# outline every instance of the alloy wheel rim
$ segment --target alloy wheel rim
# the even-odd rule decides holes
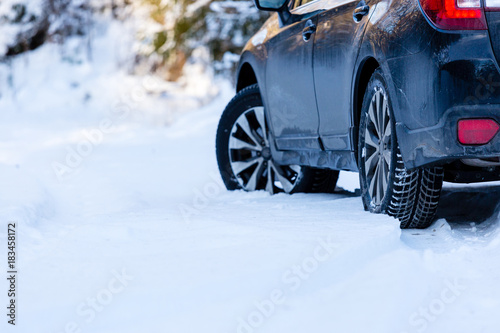
[[[365,139],[363,151],[364,163],[364,170],[367,182],[368,191],[375,205],[381,205],[385,197],[389,183],[389,175],[392,157],[392,132],[388,101],[385,91],[379,87],[375,87],[375,93],[371,100],[367,116],[367,123],[365,129]]]
[[[264,107],[255,107],[247,110],[238,117],[231,130],[229,138],[229,159],[232,171],[241,187],[246,191],[265,190],[272,194],[283,191],[289,193],[293,190],[297,182],[302,177],[301,167],[297,165],[284,166],[276,164],[272,158],[269,134],[264,113]]]

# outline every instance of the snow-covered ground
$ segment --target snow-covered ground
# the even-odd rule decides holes
[[[184,92],[153,77],[138,78],[127,74],[120,47],[112,43],[120,28],[111,26],[105,36],[94,41],[92,62],[66,55],[68,47],[46,46],[0,67],[0,266],[7,277],[7,223],[16,222],[18,247],[17,326],[7,324],[7,281],[0,282],[1,332],[107,332],[234,332],[242,333],[265,332],[498,332],[500,328],[500,250],[499,219],[500,185],[492,184],[471,187],[450,185],[443,195],[439,220],[426,231],[401,231],[393,218],[363,212],[360,198],[353,194],[358,182],[355,174],[343,174],[339,185],[346,189],[335,194],[269,195],[265,193],[226,192],[218,174],[214,151],[214,136],[219,116],[233,92],[228,82],[220,81],[213,87],[192,67],[190,90]],[[219,95],[210,104],[202,106],[207,93]],[[72,48],[77,50],[81,41],[75,40]]]

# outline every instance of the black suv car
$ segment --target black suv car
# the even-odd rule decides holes
[[[331,192],[335,187],[339,170],[358,171],[364,207],[371,212],[386,213],[399,219],[403,228],[426,228],[434,221],[443,181],[467,183],[500,179],[500,74],[497,59],[500,55],[500,0],[255,0],[257,8],[276,12],[247,44],[241,56],[237,81],[237,94],[224,111],[218,127],[216,142],[218,165],[227,189],[264,190],[271,192]]]

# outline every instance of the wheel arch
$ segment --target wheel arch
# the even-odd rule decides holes
[[[248,62],[244,62],[240,67],[240,69],[238,75],[236,88],[237,92],[238,92],[245,88],[254,84],[258,84],[257,78],[255,72],[253,68]]]
[[[353,146],[357,157],[358,138],[358,131],[359,127],[363,101],[366,90],[371,77],[376,70],[381,67],[378,61],[373,57],[368,57],[362,60],[358,68],[357,74],[355,76],[352,98],[352,110],[353,128],[352,132],[353,142]]]

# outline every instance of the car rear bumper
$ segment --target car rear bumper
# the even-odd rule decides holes
[[[422,166],[431,165],[437,165],[462,159],[477,158],[487,158],[500,156],[500,132],[489,143],[482,145],[464,145],[459,142],[458,137],[458,120],[463,119],[479,118],[488,119],[492,119],[500,124],[500,104],[495,105],[481,105],[459,106],[453,107],[447,110],[438,123],[434,126],[411,130],[402,123],[397,123],[396,128],[399,140],[400,149],[404,158],[406,167],[410,169]]]
[[[488,31],[481,31],[454,33],[436,31],[419,52],[400,57],[388,59],[382,66],[386,72],[389,90],[393,107],[399,144],[403,159],[407,168],[413,168],[431,165],[441,165],[462,159],[500,157],[500,133],[485,145],[462,145],[458,139],[458,120],[463,119],[480,118],[493,119],[500,124],[500,70],[491,45]]]

